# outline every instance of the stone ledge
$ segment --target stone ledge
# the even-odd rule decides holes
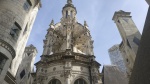
[[[4,41],[0,39],[0,46],[1,46],[7,50],[9,51],[12,56],[12,58],[15,58],[16,54],[14,49],[11,45]]]

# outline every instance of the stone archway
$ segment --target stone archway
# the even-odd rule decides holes
[[[85,80],[81,78],[77,79],[74,83],[75,84],[87,84]]]
[[[48,84],[61,84],[60,80],[56,79],[52,79]]]

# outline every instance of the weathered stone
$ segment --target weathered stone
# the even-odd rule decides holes
[[[144,27],[142,35],[140,44],[137,54],[135,62],[133,69],[132,76],[131,74],[130,83],[128,84],[150,84],[150,7],[147,14],[147,16]]]
[[[37,68],[36,75],[37,76],[33,75],[33,77],[37,80],[33,82],[35,83],[45,84],[50,84],[54,81],[59,83],[57,84],[77,84],[79,81],[83,83],[84,84],[101,84],[101,77],[99,71],[100,64],[95,60],[95,57],[93,53],[93,42],[91,38],[86,21],[84,25],[83,25],[77,22],[76,17],[76,13],[77,13],[76,9],[72,3],[72,1],[70,0],[68,0],[68,3],[63,7],[62,14],[63,14],[60,22],[56,24],[55,25],[53,19],[49,26],[51,27],[47,30],[46,39],[42,42],[44,42],[44,46],[43,55],[41,56],[41,60],[35,64],[36,68]],[[45,71],[46,69],[46,73]]]
[[[11,73],[8,75],[13,75],[10,78],[10,80],[14,80],[13,77],[15,77],[17,71],[20,63],[21,63],[22,57],[23,52],[31,30],[39,8],[40,4],[39,0],[6,0],[1,0],[0,3],[0,53],[2,57],[0,58],[7,58],[7,60],[2,68],[2,70],[0,74],[0,82],[3,83],[4,79],[8,74],[6,74],[6,72]],[[33,4],[31,5],[27,5],[28,3],[27,1],[31,2]],[[28,31],[27,29],[26,33],[24,33],[27,27]],[[9,82],[5,80],[5,82],[11,83]],[[29,10],[26,10],[27,9]],[[32,25],[29,25],[30,24]]]
[[[129,78],[132,72],[132,70],[136,56],[136,55],[140,41],[141,35],[132,19],[130,15],[130,12],[125,12],[121,10],[116,12],[115,13],[113,17],[113,21],[114,20],[117,26],[119,31],[122,38],[122,41],[120,45],[119,46],[121,52],[124,60],[125,66],[126,64],[127,74]]]

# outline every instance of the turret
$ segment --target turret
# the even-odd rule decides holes
[[[72,3],[72,0],[67,0],[67,4],[63,7],[62,14],[63,14],[63,18],[70,18],[68,17],[72,18],[75,18],[77,13],[76,9]]]
[[[22,61],[20,65],[19,66],[16,76],[16,80],[17,84],[23,84],[21,83],[31,84],[28,82],[32,80],[32,78],[30,74],[34,72],[34,61],[37,54],[37,51],[36,46],[35,48],[32,44],[26,47],[24,52]]]
[[[0,82],[3,83],[4,78],[6,79],[13,80],[13,78],[16,74],[18,68],[21,61],[23,52],[32,28],[34,21],[36,17],[36,15],[41,5],[40,2],[40,0],[4,0],[0,0],[0,52],[1,56],[0,63]],[[5,81],[8,82],[9,84],[13,84],[11,82]],[[8,77],[8,72],[10,76],[11,75],[13,75]],[[6,74],[7,72],[7,76]]]

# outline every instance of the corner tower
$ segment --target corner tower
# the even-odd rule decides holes
[[[25,48],[25,50],[23,54],[23,58],[21,64],[19,66],[16,76],[16,83],[18,84],[22,84],[24,83],[29,84],[33,84],[31,83],[32,81],[31,73],[35,72],[34,71],[34,61],[37,54],[37,51],[36,46],[35,48],[32,44],[28,46]]]
[[[127,69],[127,73],[129,77],[130,77],[134,63],[136,56],[136,52],[137,54],[138,47],[140,43],[141,34],[140,33],[132,19],[130,15],[130,12],[125,12],[121,10],[116,12],[115,13],[113,17],[113,21],[114,20],[117,26],[119,31],[122,38],[122,43],[120,44],[120,48],[122,55],[124,59],[125,64]]]
[[[68,0],[66,5],[63,8],[62,13],[62,17],[60,22],[56,24],[54,24],[54,20],[51,21],[49,29],[47,31],[46,38],[44,41],[44,46],[43,55],[41,56],[41,60],[35,64],[37,69],[35,75],[32,77],[35,77],[35,83],[54,84],[58,83],[56,84],[80,84],[78,83],[85,84],[100,84],[100,75],[99,71],[100,65],[96,60],[95,62],[95,57],[93,51],[93,41],[91,38],[90,32],[85,20],[84,25],[81,24],[77,22],[76,17],[77,11],[73,4],[72,5],[72,0]]]
[[[11,80],[13,80],[17,71],[19,65],[21,61],[22,55],[23,52],[27,41],[35,19],[39,8],[40,8],[40,0],[0,0],[0,81],[2,84],[4,79],[6,83],[12,84],[15,82]],[[12,81],[10,82],[6,81],[8,80]],[[9,78],[13,77],[12,78],[12,79]],[[7,72],[7,76],[6,74]]]

